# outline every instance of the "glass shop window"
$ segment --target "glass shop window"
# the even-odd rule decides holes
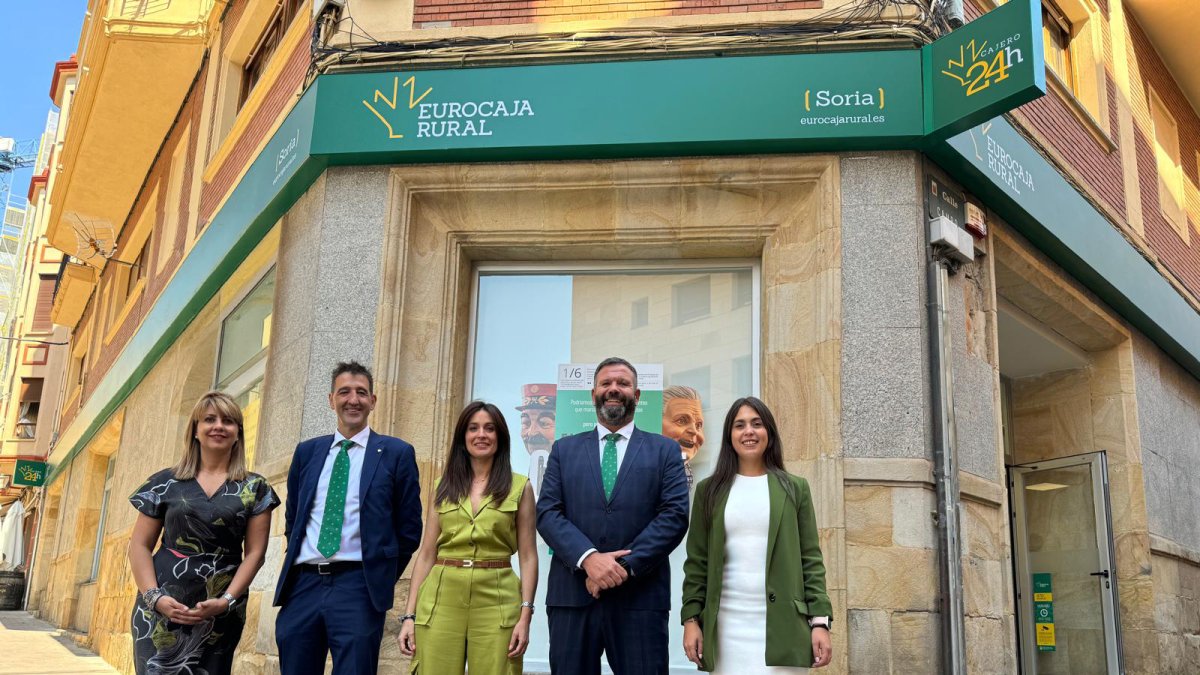
[[[687,265],[643,267],[535,267],[481,266],[478,270],[470,377],[466,398],[494,402],[503,412],[512,437],[512,470],[530,477],[535,493],[539,492],[551,445],[557,438],[594,428],[595,419],[589,381],[597,362],[612,355],[624,358],[637,365],[641,398],[635,422],[640,428],[678,439],[694,483],[711,473],[720,445],[720,432],[725,414],[735,398],[758,393],[760,292],[759,269],[754,261],[701,264],[689,260]],[[548,671],[548,635],[545,621],[534,623],[525,666],[532,671]],[[537,603],[543,603],[551,554],[539,538],[540,574]],[[674,580],[682,579],[682,565],[686,555],[682,545],[671,558]],[[672,668],[694,670],[680,650],[672,650]],[[682,642],[682,628],[672,621],[671,645]],[[674,607],[679,607],[679,583],[674,583]],[[585,382],[572,380],[579,373]]]
[[[247,460],[249,467],[253,465],[268,350],[270,345],[276,272],[273,266],[226,317],[222,323],[216,387],[231,395],[243,410]]]

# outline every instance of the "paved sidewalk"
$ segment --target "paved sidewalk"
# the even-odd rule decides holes
[[[63,631],[32,617],[28,612],[14,611],[2,611],[0,615],[0,675],[114,674],[119,673],[93,653],[76,645]]]

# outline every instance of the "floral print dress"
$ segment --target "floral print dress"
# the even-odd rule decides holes
[[[154,474],[129,499],[138,512],[163,522],[161,543],[153,558],[157,582],[165,593],[190,608],[207,599],[222,597],[241,563],[248,519],[274,509],[281,502],[264,477],[251,473],[243,480],[228,480],[210,498],[196,480],[177,480],[170,468]],[[230,614],[215,616],[195,625],[174,624],[151,608],[145,607],[140,596],[135,601],[131,620],[136,672],[140,675],[224,675],[231,672],[232,661],[245,621],[245,605],[238,603]]]

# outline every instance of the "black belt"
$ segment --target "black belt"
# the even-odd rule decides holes
[[[328,575],[351,571],[361,570],[364,564],[360,561],[334,561],[322,563],[308,563],[297,565],[301,570],[322,575]]]

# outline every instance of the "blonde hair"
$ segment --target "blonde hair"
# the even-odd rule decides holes
[[[237,439],[231,449],[227,471],[227,480],[244,480],[248,473],[246,464],[244,426],[242,411],[236,402],[227,394],[217,391],[210,391],[200,398],[193,408],[184,438],[184,451],[180,461],[171,469],[177,480],[189,480],[195,478],[199,471],[201,462],[201,448],[197,435],[198,423],[210,408],[223,418],[234,420],[238,427]]]

